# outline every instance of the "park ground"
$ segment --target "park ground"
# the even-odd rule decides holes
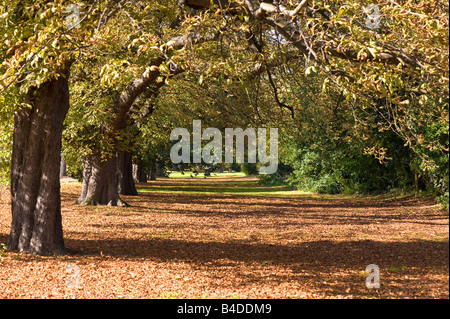
[[[72,252],[68,255],[43,257],[5,251],[0,246],[0,298],[362,298],[449,298],[449,215],[430,199],[402,195],[356,196],[310,194],[279,187],[258,186],[256,178],[225,174],[202,179],[178,174],[175,178],[167,178],[138,185],[139,197],[123,196],[130,207],[90,207],[73,205],[82,188],[79,183],[62,183],[62,213],[66,247]],[[11,218],[9,193],[2,188],[0,203],[0,243],[7,243]],[[380,289],[366,288],[366,267],[370,264],[377,264],[380,270]]]

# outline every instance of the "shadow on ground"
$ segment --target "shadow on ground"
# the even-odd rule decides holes
[[[120,238],[95,240],[68,238],[66,242],[67,247],[74,249],[79,254],[98,254],[109,255],[115,257],[156,259],[164,261],[188,261],[198,263],[204,263],[222,260],[228,260],[241,262],[281,264],[299,269],[321,266],[343,268],[358,265],[366,265],[374,263],[382,267],[405,265],[409,267],[449,267],[449,246],[448,242],[421,240],[406,242],[347,241],[336,242],[327,240],[307,242],[294,246],[271,244],[263,244],[249,240],[234,240],[227,242],[191,242],[182,240],[166,239],[159,239],[143,240]]]

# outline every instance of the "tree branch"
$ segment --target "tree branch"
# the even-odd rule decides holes
[[[292,119],[294,119],[294,110],[292,106],[287,105],[279,100],[278,91],[272,78],[272,76],[269,70],[269,68],[266,68],[267,73],[268,75],[269,83],[271,84],[274,94],[275,99],[277,103],[281,108],[285,108],[289,110],[290,110]]]
[[[321,64],[323,60],[313,56],[315,52],[319,52],[354,62],[361,62],[372,61],[394,65],[400,64],[411,67],[423,69],[423,65],[419,61],[417,57],[411,56],[405,53],[400,49],[392,49],[377,53],[376,56],[369,54],[362,58],[355,49],[350,47],[343,49],[337,44],[330,41],[320,40],[310,41],[311,39],[306,37],[297,30],[287,18],[291,18],[298,14],[307,4],[308,0],[302,0],[295,9],[289,11],[286,7],[280,6],[276,6],[270,3],[262,2],[255,0],[244,0],[245,7],[250,15],[255,19],[259,20],[275,29],[279,33],[292,45],[302,53],[308,56],[312,56],[315,62]],[[210,0],[179,0],[182,4],[199,9],[210,9]],[[225,0],[213,0],[213,4],[219,4],[225,8],[230,1]],[[305,42],[310,42],[311,46],[305,46]]]

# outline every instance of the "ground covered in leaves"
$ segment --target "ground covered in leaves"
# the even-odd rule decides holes
[[[62,212],[66,247],[73,253],[65,256],[39,257],[0,249],[0,298],[449,298],[449,215],[432,201],[410,197],[393,198],[370,196],[353,197],[307,194],[282,188],[258,186],[254,178],[213,177],[206,179],[185,178],[181,179],[164,179],[139,185],[139,197],[123,196],[130,207],[125,208],[77,206],[73,205],[82,188],[78,183],[62,183]],[[2,189],[0,204],[0,243],[7,243],[11,219],[9,191]],[[366,288],[366,267],[370,264],[377,264],[380,270],[380,289]]]

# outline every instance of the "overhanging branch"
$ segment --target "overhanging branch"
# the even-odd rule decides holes
[[[395,65],[401,64],[410,67],[424,69],[423,65],[417,57],[409,55],[400,49],[387,49],[382,52],[368,54],[363,57],[358,55],[358,51],[351,47],[341,48],[338,43],[331,41],[320,40],[311,41],[311,39],[300,33],[298,29],[291,23],[290,19],[294,18],[302,9],[306,8],[308,1],[302,0],[294,9],[290,10],[287,7],[267,2],[260,2],[257,0],[244,0],[242,9],[239,14],[247,14],[256,19],[272,27],[288,41],[292,45],[302,53],[310,57],[319,64],[323,63],[324,59],[313,56],[315,52],[322,52],[325,54],[354,62],[362,62],[371,61]],[[208,10],[211,6],[211,0],[179,0],[179,3],[194,8]],[[230,1],[226,0],[213,0],[212,3],[225,8],[230,6]],[[307,47],[304,43],[311,43]]]

